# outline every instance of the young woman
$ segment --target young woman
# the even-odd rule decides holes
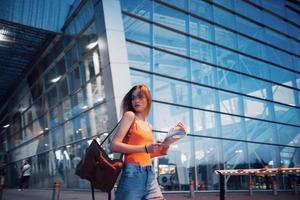
[[[151,95],[149,89],[144,85],[135,85],[124,97],[121,105],[123,116],[121,120],[120,125],[115,137],[112,142],[110,149],[112,152],[125,153],[125,162],[123,170],[117,189],[115,197],[116,200],[162,200],[164,199],[157,181],[152,164],[151,158],[162,155],[166,155],[169,147],[160,143],[154,143],[152,127],[147,121],[147,117],[151,106]],[[128,137],[126,144],[124,141],[124,137]]]

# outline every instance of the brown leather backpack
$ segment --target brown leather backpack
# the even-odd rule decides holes
[[[102,147],[102,145],[106,140],[113,132],[119,123],[114,127],[114,128],[103,141],[99,144],[95,138],[87,149],[84,157],[78,164],[74,173],[80,177],[80,178],[89,180],[91,184],[92,196],[93,200],[94,200],[94,188],[99,189],[103,191],[108,193],[108,199],[111,200],[111,190],[113,189],[114,185],[117,180],[120,173],[122,169],[123,163],[122,158],[123,156],[119,159],[114,160],[110,158]]]

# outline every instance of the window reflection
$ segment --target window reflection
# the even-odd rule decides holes
[[[189,70],[188,61],[187,59],[176,56],[160,51],[154,51],[154,61],[155,59],[154,67],[153,71],[162,74],[169,76],[171,76],[187,80],[189,79]]]
[[[156,76],[154,82],[155,80],[154,87],[154,92],[153,97],[157,100],[159,100],[173,103],[186,105],[190,105],[190,101],[189,96],[190,98],[190,92],[188,86],[188,84],[182,82],[169,79]]]
[[[135,40],[143,43],[150,44],[150,38],[151,40],[150,33],[150,24],[146,22],[128,16],[124,16],[124,19],[123,19],[125,34],[126,38]]]
[[[141,69],[148,71],[150,71],[150,48],[148,48],[138,45],[128,42],[127,41],[127,46],[129,65],[131,67]]]
[[[248,168],[247,156],[246,152],[246,143],[239,142],[235,141],[230,141],[224,140],[223,142],[224,156],[224,169],[243,169]],[[244,176],[229,176],[227,180],[227,189],[231,189],[235,190],[240,189],[247,189],[248,185],[248,177]]]
[[[193,110],[193,134],[199,135],[212,136],[217,136],[217,130],[215,116],[216,118],[216,114],[212,112],[203,111],[197,110]]]
[[[189,25],[189,30],[191,35],[197,36],[203,39],[205,39],[211,41],[212,41],[213,27],[211,24],[200,19],[190,16]]]
[[[154,119],[153,128],[154,130],[169,131],[170,128],[174,126],[179,122],[182,122],[185,126],[186,129],[189,134],[190,130],[190,110],[186,108],[174,106],[158,103],[153,103],[153,111]],[[164,112],[164,115],[159,114]]]
[[[183,14],[183,13],[170,8],[155,2],[154,3],[154,14],[153,12],[154,21],[172,28],[179,30],[183,32],[186,32],[187,22],[187,15]],[[179,1],[176,1],[176,6],[178,6]]]
[[[245,116],[257,118],[263,119],[267,119],[269,114],[269,112],[268,108],[267,103],[256,99],[252,99],[247,97],[243,97],[244,99],[244,106]],[[247,118],[246,120],[248,120]]]
[[[174,145],[171,145],[169,151],[168,155],[164,157],[158,159],[158,181],[161,186],[166,190],[189,190],[189,180],[195,180],[195,176],[193,164],[194,156],[191,150],[192,142],[191,138],[186,137]]]
[[[220,111],[226,113],[233,114],[237,114],[237,115],[241,114],[239,106],[239,100],[238,95],[230,93],[224,92],[219,91]]]
[[[195,154],[197,179],[196,180],[196,189],[199,190],[216,190],[220,187],[218,186],[219,182],[214,175],[214,170],[215,170],[219,169],[222,161],[220,157],[220,151],[219,147],[221,146],[221,141],[212,139],[195,138]]]
[[[159,47],[163,49],[168,50],[172,52],[177,53],[184,55],[187,55],[187,36],[182,35],[157,26],[154,26],[154,40],[155,46]]]
[[[216,78],[216,68],[213,67],[209,65],[193,61],[191,61],[191,80],[194,82],[208,85],[213,86],[215,86]]]

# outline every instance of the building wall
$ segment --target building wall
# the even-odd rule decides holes
[[[22,159],[29,159],[33,167],[33,174],[30,185],[35,188],[50,188],[55,180],[61,180],[63,188],[89,188],[89,183],[73,175],[76,166],[93,136],[98,135],[103,138],[120,117],[118,107],[123,96],[132,85],[142,83],[148,85],[152,93],[153,105],[148,119],[153,125],[156,139],[162,139],[167,131],[179,121],[185,124],[189,135],[170,147],[169,154],[154,161],[160,184],[168,191],[188,190],[190,180],[195,180],[196,190],[218,190],[219,179],[214,173],[215,169],[257,168],[267,165],[274,167],[300,165],[300,107],[299,100],[300,78],[299,12],[300,8],[289,1],[245,1],[153,0],[87,0],[81,2],[78,8],[65,24],[62,35],[58,36],[38,60],[10,100],[7,115],[0,122],[9,121],[11,126],[3,131],[1,142],[8,153],[8,175],[6,184],[11,187],[16,187]],[[227,188],[233,190],[247,189],[248,177],[227,177]],[[281,189],[288,189],[288,178],[277,176]]]
[[[107,78],[111,72],[107,70],[113,62],[105,63],[114,55],[109,50],[110,43],[101,36],[106,32],[104,21],[95,15],[98,11],[101,1],[84,0],[80,3],[78,7],[65,23],[62,35],[57,36],[45,52],[41,52],[41,57],[37,59],[31,70],[20,84],[7,109],[9,114],[3,118],[11,123],[3,135],[7,136],[0,142],[6,145],[4,149],[8,152],[7,160],[8,164],[7,169],[6,185],[10,187],[18,187],[21,164],[24,159],[29,160],[32,166],[32,175],[30,181],[30,188],[51,188],[55,180],[61,181],[63,188],[90,188],[89,182],[80,179],[74,173],[76,166],[84,154],[86,148],[96,134],[102,139],[117,119],[117,114],[114,107],[112,112],[111,107],[118,94],[114,92],[110,92],[117,82]],[[128,78],[122,87],[130,86],[129,73]],[[119,20],[121,25],[121,14]],[[120,61],[116,58],[114,62]],[[105,32],[100,32],[101,28]],[[126,50],[124,40],[123,45]]]
[[[145,83],[150,87],[153,97],[153,107],[150,118],[158,138],[181,120],[188,130],[189,136],[172,146],[169,155],[157,161],[159,179],[165,190],[187,190],[189,181],[195,180],[197,190],[217,190],[219,182],[213,170],[218,169],[255,168],[270,165],[274,167],[300,165],[300,142],[299,77],[300,73],[299,30],[300,14],[289,7],[292,3],[288,1],[215,1],[183,0],[179,1],[167,0],[121,0],[121,4],[132,84]],[[234,190],[247,189],[248,177],[227,177],[227,188]],[[286,188],[288,180],[278,177],[281,188]],[[299,10],[299,5],[295,7]]]

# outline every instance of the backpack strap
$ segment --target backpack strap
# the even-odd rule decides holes
[[[101,142],[100,146],[102,146],[102,145],[110,136],[114,131],[116,128],[120,123],[120,120],[110,132],[105,139]]]
[[[92,199],[95,200],[94,192],[94,188],[91,182],[90,183],[91,189]]]
[[[109,191],[108,194],[108,200],[111,200],[111,191]]]

